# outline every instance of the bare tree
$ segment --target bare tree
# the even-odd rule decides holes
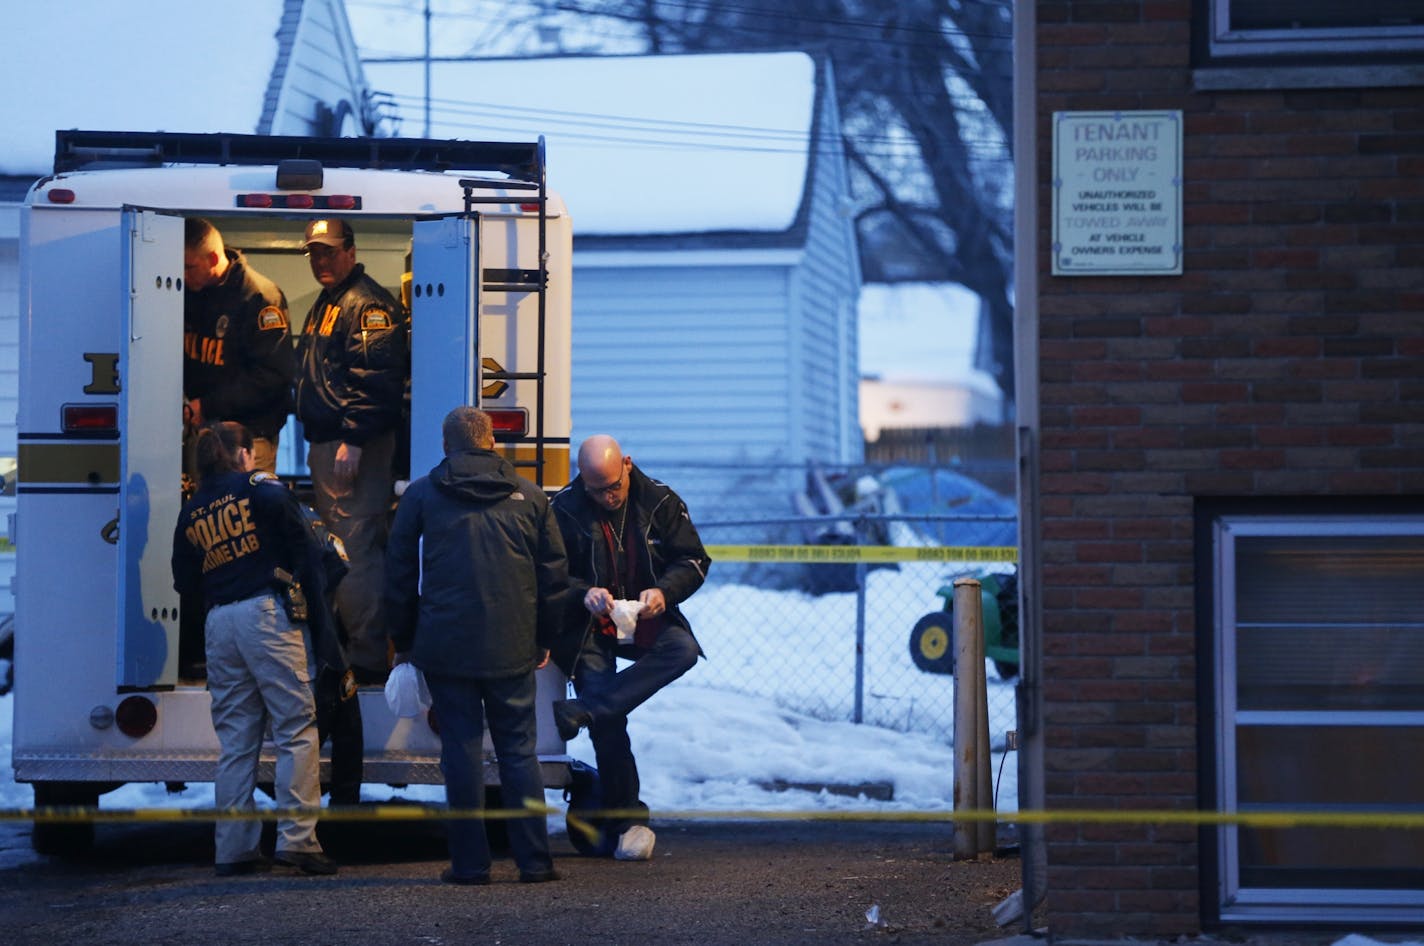
[[[544,14],[605,27],[608,34],[640,37],[647,53],[668,53],[800,48],[828,55],[832,61],[852,174],[864,272],[871,281],[948,280],[966,285],[986,300],[988,317],[981,329],[976,363],[995,378],[1010,404],[1013,398],[1012,314],[1011,29],[1009,0],[802,0],[794,5],[774,0],[545,0]]]

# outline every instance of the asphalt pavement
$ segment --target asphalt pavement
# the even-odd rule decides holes
[[[981,860],[955,861],[949,825],[868,822],[654,822],[658,844],[647,863],[581,858],[563,836],[554,839],[558,883],[520,885],[512,860],[499,858],[489,887],[455,887],[438,882],[446,855],[440,826],[427,823],[324,823],[321,830],[326,849],[343,867],[335,877],[307,877],[285,867],[248,877],[218,878],[213,872],[211,826],[202,823],[98,825],[94,851],[69,860],[28,855],[28,826],[6,825],[0,835],[0,913],[8,942],[18,944],[297,944],[350,943],[393,944],[694,944],[702,946],[884,942],[965,946],[1005,936],[992,919],[991,908],[1020,886],[1020,861],[1012,848]]]

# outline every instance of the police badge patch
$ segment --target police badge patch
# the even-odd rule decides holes
[[[266,306],[258,313],[257,320],[259,330],[279,330],[288,328],[288,321],[286,313],[278,306]]]
[[[392,327],[390,315],[385,310],[372,308],[363,312],[361,318],[361,330],[386,330]]]
[[[215,337],[220,339],[225,337],[229,324],[229,317],[225,314],[219,317],[215,325],[214,332]]]

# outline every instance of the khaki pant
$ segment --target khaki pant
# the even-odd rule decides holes
[[[212,718],[221,749],[215,781],[215,808],[253,811],[259,754],[269,723],[276,754],[274,787],[276,804],[281,808],[320,807],[319,752],[314,699],[310,679],[308,649],[303,628],[290,622],[276,596],[266,594],[210,609],[206,622],[206,654]],[[232,863],[258,859],[261,824],[258,820],[226,820],[215,823],[216,863]],[[277,852],[321,852],[316,833],[316,814],[278,821]]]

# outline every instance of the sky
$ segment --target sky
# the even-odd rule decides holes
[[[207,8],[212,22],[204,23],[190,0],[145,0],[140,17],[133,5],[108,0],[67,0],[61,3],[10,3],[5,10],[6,50],[0,58],[0,87],[11,91],[0,105],[0,120],[7,131],[0,152],[0,174],[47,173],[53,164],[55,129],[254,133],[278,51],[274,36],[282,12],[282,0],[245,0],[243,16],[232,16],[216,5]],[[221,35],[222,42],[197,43],[192,37]],[[153,54],[154,36],[161,37],[162,55]],[[114,94],[128,86],[134,94]]]
[[[891,382],[913,382],[958,380],[994,393],[998,390],[991,377],[973,367],[981,306],[979,295],[957,283],[915,283],[863,285],[859,305],[859,354],[861,375]]]

